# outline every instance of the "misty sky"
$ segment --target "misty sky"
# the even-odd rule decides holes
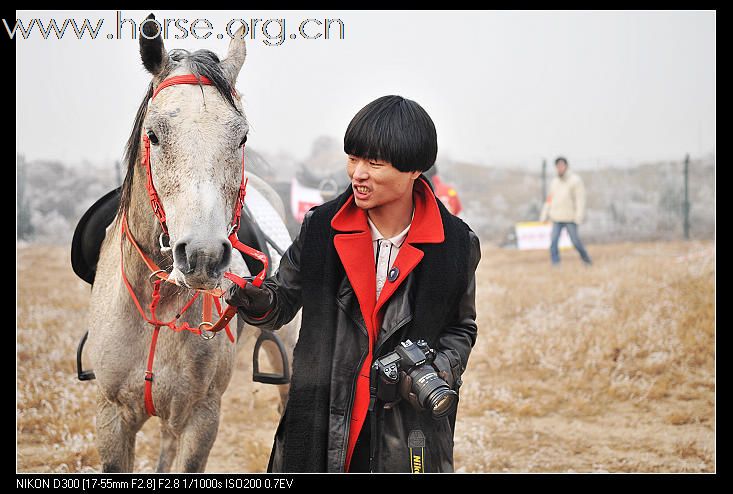
[[[579,169],[605,165],[626,166],[643,161],[682,159],[687,151],[694,156],[715,151],[716,115],[716,12],[479,12],[247,11],[199,11],[155,10],[156,19],[208,19],[213,25],[209,39],[165,40],[166,48],[211,49],[224,58],[229,40],[216,38],[231,18],[285,19],[285,40],[280,46],[268,46],[259,22],[248,42],[248,56],[237,83],[252,130],[248,142],[255,150],[288,153],[301,160],[309,155],[314,138],[325,134],[340,139],[353,115],[367,103],[384,94],[398,94],[415,100],[427,110],[437,126],[440,156],[497,166],[531,166],[562,153]],[[72,164],[85,161],[107,163],[120,158],[137,109],[150,78],[140,62],[137,40],[131,39],[129,23],[123,27],[123,39],[107,39],[106,34],[115,32],[116,11],[17,12],[26,27],[34,17],[61,22],[66,18],[104,22],[99,39],[78,40],[69,26],[62,40],[43,39],[36,27],[27,39],[17,39],[16,94],[17,150],[29,159],[57,159]],[[302,20],[340,18],[345,27],[345,39],[338,39],[338,30],[332,25],[329,39],[290,39]],[[150,11],[124,10],[121,17],[142,21]],[[272,22],[267,30],[275,39],[282,25]],[[314,36],[320,27],[310,22],[306,34]],[[171,28],[170,38],[182,31]],[[11,29],[16,19],[6,19]]]

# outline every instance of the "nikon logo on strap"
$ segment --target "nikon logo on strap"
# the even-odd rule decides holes
[[[421,430],[414,430],[409,433],[408,440],[408,445],[410,457],[411,473],[424,473],[425,442],[425,436]]]

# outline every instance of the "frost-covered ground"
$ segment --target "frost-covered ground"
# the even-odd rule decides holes
[[[712,242],[588,245],[595,266],[585,269],[574,251],[563,251],[563,266],[552,270],[547,253],[496,249],[485,243],[477,277],[478,339],[465,373],[455,437],[456,470],[463,472],[715,471],[715,420],[714,247]],[[22,245],[18,248],[17,367],[17,470],[25,472],[94,471],[100,467],[94,444],[94,383],[75,380],[75,352],[83,327],[89,287],[71,273],[67,248]],[[224,398],[222,424],[206,470],[212,472],[264,471],[278,419],[278,395],[272,386],[251,383],[251,340],[239,353],[236,373]],[[158,428],[153,418],[138,435],[136,470],[152,472],[157,461]]]

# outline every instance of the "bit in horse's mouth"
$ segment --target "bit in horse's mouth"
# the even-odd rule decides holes
[[[171,272],[168,278],[168,281],[177,285],[178,286],[191,290],[196,290],[207,291],[214,290],[218,288],[222,288],[222,283],[225,278],[221,277],[209,283],[208,282],[202,283],[190,283],[182,272],[175,267]]]
[[[206,291],[213,290],[217,287],[218,284],[210,284],[206,283],[200,284],[192,284],[186,283],[187,288],[194,290]]]

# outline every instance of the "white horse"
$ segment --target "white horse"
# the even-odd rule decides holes
[[[232,376],[237,346],[223,333],[207,341],[193,331],[175,331],[163,325],[154,352],[153,375],[146,374],[154,327],[144,319],[125,283],[124,275],[148,318],[153,285],[150,268],[122,232],[123,216],[142,252],[168,273],[168,282],[160,282],[160,296],[155,315],[160,321],[172,321],[197,291],[227,289],[232,283],[223,277],[226,272],[249,274],[241,255],[233,248],[227,236],[242,180],[243,148],[249,128],[238,94],[233,89],[246,55],[242,29],[231,41],[226,59],[220,61],[214,53],[203,50],[191,53],[181,50],[166,51],[155,23],[147,22],[140,40],[141,61],[153,77],[146,96],[140,106],[126,151],[127,171],[116,221],[108,228],[100,252],[87,321],[89,332],[88,349],[98,385],[97,444],[104,472],[132,471],[134,464],[136,434],[150,417],[144,399],[147,376],[151,384],[152,405],[161,425],[161,449],[157,471],[203,472],[218,431],[221,398]],[[150,143],[149,160],[153,186],[165,211],[168,237],[162,236],[162,224],[152,211],[146,169],[142,164],[145,153],[144,135]],[[201,323],[203,295],[176,321],[197,329]],[[168,78],[190,74],[210,80],[207,85],[188,83],[168,86],[153,98],[154,91]],[[276,192],[248,172],[249,182],[282,213],[283,209]],[[291,359],[300,321],[298,316],[281,331]],[[245,323],[238,321],[232,337],[238,341]],[[280,388],[283,403],[287,396],[286,384]]]

